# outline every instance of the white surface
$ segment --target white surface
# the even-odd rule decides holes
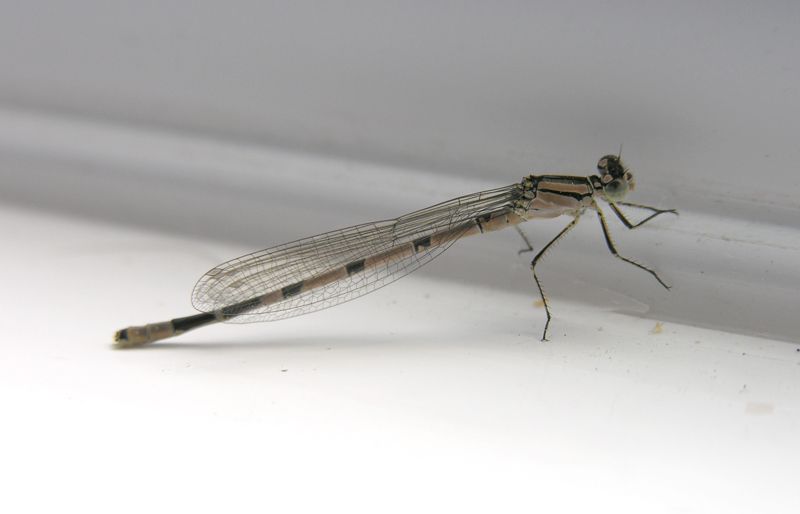
[[[665,512],[685,511],[780,512],[796,507],[800,360],[797,346],[671,324],[655,335],[653,322],[557,301],[551,343],[537,340],[545,314],[534,306],[535,297],[410,277],[362,299],[320,313],[271,324],[213,326],[140,350],[112,351],[111,333],[131,323],[155,321],[189,313],[188,293],[195,279],[214,263],[243,250],[206,242],[176,239],[105,225],[4,207],[0,213],[3,278],[3,339],[0,372],[3,504],[12,511],[48,509],[79,503],[88,510],[209,510],[329,508],[336,505],[373,511],[530,508]]]

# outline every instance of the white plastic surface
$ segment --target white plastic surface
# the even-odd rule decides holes
[[[358,300],[323,312],[278,323],[210,327],[139,350],[111,350],[111,333],[131,323],[155,321],[189,313],[188,293],[199,272],[244,249],[176,238],[5,207],[0,212],[4,292],[0,305],[4,313],[0,384],[3,419],[4,504],[42,510],[76,502],[93,510],[121,503],[133,511],[157,504],[157,510],[272,508],[298,510],[346,504],[356,509],[414,509],[422,500],[430,510],[536,508],[554,510],[614,505],[616,509],[667,512],[678,510],[776,511],[794,503],[797,484],[800,346],[668,323],[654,334],[655,322],[556,300],[551,342],[537,339],[545,317],[532,296],[413,277]]]

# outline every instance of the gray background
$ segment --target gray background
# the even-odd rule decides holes
[[[800,6],[795,2],[721,2],[654,5],[636,2],[577,3],[547,2],[362,2],[173,2],[65,2],[5,3],[0,20],[0,101],[8,105],[157,126],[237,140],[485,177],[494,173],[506,179],[569,163],[596,160],[598,149],[613,151],[623,142],[655,179],[669,184],[672,174],[700,182],[711,180],[777,193],[800,187],[800,175],[788,172],[796,167],[800,70],[798,65]]]

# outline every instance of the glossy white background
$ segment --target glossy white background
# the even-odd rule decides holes
[[[2,396],[4,419],[6,504],[52,507],[68,501],[99,509],[292,507],[349,505],[369,509],[529,507],[665,511],[791,511],[796,506],[799,355],[794,320],[800,285],[798,220],[798,9],[792,2],[652,6],[624,2],[600,4],[331,4],[195,3],[174,1],[121,6],[98,2],[4,5],[0,10],[0,187],[3,251]],[[544,261],[542,274],[556,314],[550,343],[537,341],[544,320],[517,236],[512,231],[464,241],[413,277],[337,309],[277,324],[213,327],[139,351],[113,352],[109,335],[121,327],[191,314],[188,297],[195,280],[210,267],[235,255],[346,225],[395,216],[462,194],[517,181],[529,173],[589,174],[600,156],[620,146],[637,179],[636,202],[680,209],[681,215],[632,232],[611,222],[619,251],[657,269],[674,288],[669,292],[609,255],[592,215]],[[525,229],[539,246],[562,225],[542,223]],[[650,332],[661,320],[665,333]]]

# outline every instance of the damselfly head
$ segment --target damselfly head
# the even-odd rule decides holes
[[[625,168],[618,156],[609,154],[600,159],[597,166],[602,184],[603,194],[608,201],[613,203],[624,199],[628,193],[634,189],[633,175]]]

